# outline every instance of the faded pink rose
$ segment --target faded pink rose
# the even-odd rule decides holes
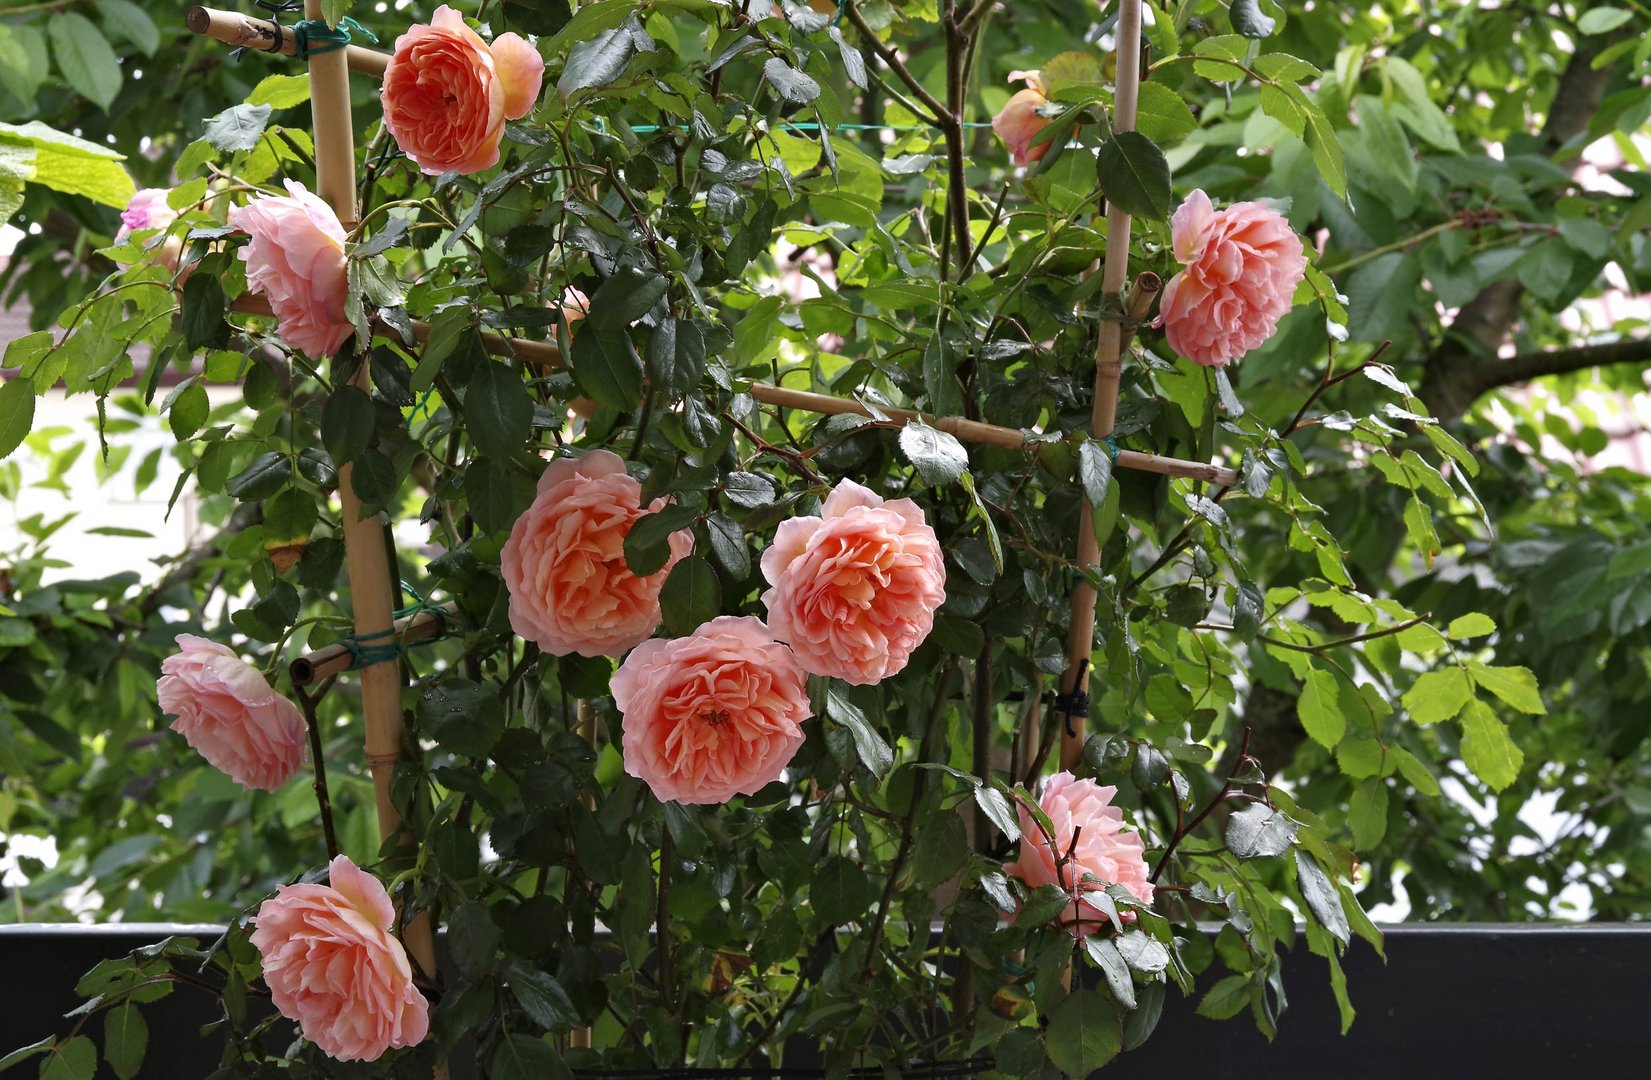
[[[645,781],[658,799],[697,804],[722,803],[739,794],[751,795],[779,777],[805,739],[799,725],[811,715],[804,672],[790,649],[775,641],[767,626],[758,618],[723,616],[707,622],[686,638],[644,641],[633,650],[610,680],[611,691],[623,717],[623,756],[627,773]]]
[[[1045,86],[1038,71],[1018,71],[1010,73],[1010,81],[1025,80],[1027,87],[1016,92],[992,122],[993,129],[1009,151],[1012,165],[1023,166],[1040,161],[1051,147],[1048,141],[1032,146],[1032,140],[1051,122],[1050,118],[1039,115],[1037,110],[1048,102]]]
[[[1295,289],[1303,279],[1307,263],[1300,239],[1282,215],[1258,202],[1240,202],[1216,212],[1204,191],[1196,189],[1171,216],[1173,254],[1187,267],[1171,279],[1163,292],[1160,320],[1173,350],[1204,366],[1222,367],[1268,340],[1292,305]]]
[[[156,691],[161,710],[174,716],[173,726],[207,761],[247,789],[275,791],[302,767],[306,742],[306,725],[296,706],[272,688],[261,673],[223,645],[191,634],[176,635],[179,652],[163,660]]]
[[[263,902],[254,917],[255,930],[250,939],[261,955],[264,977],[278,1012],[299,1024],[302,1034],[330,1057],[340,1061],[375,1061],[388,1049],[417,1045],[428,1034],[428,1003],[414,983],[411,965],[402,943],[394,936],[395,911],[383,884],[341,854],[329,863],[329,885],[305,884],[279,886],[275,896]]]
[[[847,479],[840,481],[823,506],[821,517],[797,517],[779,524],[773,544],[762,554],[761,569],[771,587],[762,596],[774,636],[792,647],[805,671],[861,685],[874,684],[904,668],[911,654],[930,634],[935,610],[944,602],[946,576],[940,546],[921,509],[909,499],[885,501],[870,490]]]
[[[116,245],[124,243],[132,233],[152,229],[167,229],[179,215],[168,203],[169,189],[147,188],[137,191],[120,215],[123,224],[113,238]],[[182,252],[182,242],[180,238],[168,236],[149,251],[149,257],[174,269]],[[152,236],[149,242],[153,244],[161,238]]]
[[[1018,861],[1004,865],[1004,872],[1023,881],[1030,889],[1053,883],[1069,891],[1102,891],[1102,886],[1081,883],[1086,873],[1105,885],[1119,884],[1143,904],[1151,904],[1155,892],[1144,857],[1144,844],[1138,833],[1124,830],[1123,812],[1111,803],[1118,789],[1062,772],[1048,778],[1037,801],[1052,823],[1053,847],[1026,807],[1017,806],[1022,837]],[[1096,932],[1106,921],[1106,915],[1086,901],[1076,900],[1060,914],[1058,921],[1080,933]],[[1063,866],[1056,866],[1069,850],[1072,858]],[[1123,910],[1120,918],[1133,918],[1133,914]]]
[[[535,48],[514,32],[497,36],[489,47],[452,7],[439,6],[430,25],[416,25],[398,38],[383,78],[381,95],[385,124],[401,149],[427,174],[479,172],[496,165],[505,121],[519,119],[531,110],[541,89],[544,63]]]
[[[317,359],[332,355],[352,336],[355,330],[345,314],[346,280],[345,230],[330,205],[291,179],[284,182],[290,196],[261,196],[245,205],[229,209],[228,224],[251,235],[238,256],[245,263],[249,288],[266,296],[278,321],[279,334],[286,343]]]
[[[664,568],[642,579],[630,572],[622,544],[636,520],[667,505],[666,498],[657,498],[646,508],[641,507],[641,485],[627,474],[623,460],[609,451],[595,450],[582,457],[553,459],[539,480],[537,498],[515,524],[501,554],[502,571],[509,595],[509,618],[515,631],[553,655],[618,656],[650,636],[660,621],[659,593],[672,566],[693,550],[692,530],[679,530],[669,537],[670,556]]]

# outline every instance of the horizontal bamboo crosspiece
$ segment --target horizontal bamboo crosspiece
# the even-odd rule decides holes
[[[1033,437],[1023,430],[952,417],[931,417],[912,410],[881,406],[874,409],[852,399],[783,387],[764,382],[752,382],[747,390],[757,402],[826,415],[846,414],[859,415],[875,421],[882,417],[903,422],[918,419],[965,442],[1016,450],[1026,449]],[[1193,479],[1227,487],[1236,486],[1239,477],[1233,469],[1218,465],[1120,449],[1115,464],[1120,468]],[[547,370],[564,368],[561,352],[555,344],[482,333],[485,350],[495,356],[519,359]],[[249,314],[268,315],[272,312],[263,298],[248,294],[233,302],[232,309]],[[431,326],[422,320],[411,320],[415,338],[423,344],[430,336]]]
[[[197,5],[189,8],[185,15],[187,28],[196,35],[210,37],[229,45],[296,57],[297,42],[291,34],[274,22],[245,14]],[[388,53],[351,44],[345,48],[346,64],[351,71],[381,80],[390,58]]]
[[[309,686],[355,667],[356,653],[341,641],[304,654],[292,660],[288,667],[291,682],[297,686]],[[404,647],[441,637],[448,632],[449,621],[456,613],[451,607],[423,609],[396,619],[392,624],[394,643]]]

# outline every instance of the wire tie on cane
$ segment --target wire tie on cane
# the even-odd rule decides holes
[[[339,644],[349,651],[353,659],[348,670],[356,670],[399,659],[403,652],[403,646],[395,639],[397,631],[393,627],[368,634],[347,636],[340,639]]]
[[[391,613],[394,619],[415,617],[422,612],[430,612],[445,626],[448,612],[443,606],[434,604],[410,583],[404,579],[398,582],[403,593],[413,598],[416,602]]]
[[[1121,452],[1115,434],[1109,434],[1097,440],[1103,447],[1106,451],[1111,462],[1115,465]]]
[[[352,42],[352,32],[358,33],[375,45],[378,41],[377,36],[350,16],[341,17],[336,28],[331,27],[322,19],[303,19],[289,28],[295,43],[294,57],[300,60],[344,48]]]

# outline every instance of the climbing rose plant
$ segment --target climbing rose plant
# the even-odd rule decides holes
[[[463,1044],[492,1076],[566,1076],[570,1069],[910,1066],[954,1060],[1012,1075],[1084,1075],[1149,1037],[1167,993],[1199,993],[1205,1015],[1279,1023],[1278,953],[1298,936],[1326,961],[1345,1024],[1353,1019],[1337,957],[1356,935],[1381,948],[1358,903],[1348,818],[1308,812],[1251,751],[1239,689],[1255,681],[1301,685],[1300,723],[1355,776],[1439,788],[1369,671],[1409,673],[1402,708],[1423,723],[1460,719],[1462,758],[1487,784],[1509,784],[1519,760],[1498,710],[1541,711],[1531,674],[1469,654],[1474,627],[1437,629],[1398,601],[1362,592],[1315,497],[1305,436],[1353,441],[1410,479],[1403,525],[1425,559],[1439,552],[1433,509],[1480,512],[1463,475],[1476,467],[1369,346],[1346,346],[1347,306],[1276,197],[1220,202],[1174,178],[1169,162],[1200,111],[1246,90],[1301,143],[1316,198],[1345,200],[1346,168],[1320,103],[1340,78],[1268,46],[1276,22],[1246,3],[1187,26],[1149,4],[1152,56],[1139,131],[1120,130],[1104,60],[1117,15],[1086,7],[1087,33],[1049,56],[988,56],[993,4],[956,12],[934,78],[914,76],[900,52],[922,18],[882,5],[600,3],[445,7],[397,36],[375,113],[358,112],[360,222],[347,225],[316,194],[305,77],[272,73],[178,154],[176,186],[136,197],[107,253],[123,267],[51,332],[7,349],[24,385],[117,395],[138,344],[152,349],[139,407],[154,407],[160,371],[189,373],[162,401],[188,478],[209,502],[253,511],[222,543],[254,564],[227,620],[177,611],[180,653],[163,664],[156,707],[204,758],[249,788],[296,786],[302,728],[341,788],[367,775],[352,676],[284,696],[281,663],[336,642],[379,660],[350,634],[338,470],[394,549],[411,615],[442,607],[441,636],[397,651],[410,732],[389,790],[405,830],[381,846],[346,829],[344,854],[311,837],[304,880],[249,891],[225,938],[205,949],[178,941],[93,974],[97,1010],[124,1006],[174,965],[223,997],[229,1075],[257,1074],[270,1054],[310,1076],[358,1060],[385,1075],[424,1075]],[[1322,355],[1323,379],[1296,387],[1293,412],[1259,417],[1244,407],[1244,359],[1292,322]],[[1168,281],[1155,319],[1100,291],[1107,204],[1134,215],[1130,276]],[[1089,435],[1097,328],[1120,321],[1130,342],[1113,440]],[[1059,696],[1071,592],[1086,580],[1100,596],[1081,694]],[[1127,469],[1118,448],[1236,466],[1236,485]],[[451,972],[417,972],[399,938],[415,917],[444,925]],[[1337,392],[1356,374],[1393,398],[1379,416],[1335,413]],[[1261,583],[1247,568],[1259,544],[1299,552],[1295,572]],[[773,386],[836,396],[853,407],[834,416],[776,403]],[[1022,445],[960,443],[946,417],[997,426]],[[1073,560],[1084,514],[1102,546],[1096,565]],[[1027,83],[975,116],[973,86]],[[1333,637],[1306,620],[1323,609],[1364,630]],[[1055,765],[1066,725],[1086,737],[1078,761]],[[205,383],[240,389],[234,406],[207,408]],[[74,1037],[35,1049],[72,1065]],[[295,1041],[242,1038],[292,1021]]]

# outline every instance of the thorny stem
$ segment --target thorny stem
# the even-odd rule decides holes
[[[311,695],[306,688],[295,684],[293,689],[306,722],[314,777],[313,784],[322,824],[329,861],[338,856],[340,852],[335,830],[327,780],[322,738],[316,711],[316,697]]]
[[[1425,621],[1423,617],[1416,616],[1377,630],[1311,645],[1290,642],[1264,635],[1257,635],[1257,639],[1277,647],[1304,653],[1317,654],[1350,645],[1393,635]],[[1231,631],[1233,627],[1211,624],[1199,624],[1193,629],[1202,630]]]
[[[943,123],[947,110],[910,71],[896,53],[878,38],[875,31],[865,20],[854,0],[849,0],[844,6],[844,13],[860,33],[866,44],[872,49],[888,68],[896,74],[927,108],[929,115],[924,117],[939,126]]]
[[[958,21],[954,2],[948,0],[944,17],[946,48],[947,108],[942,116],[942,128],[947,150],[948,168],[947,210],[950,230],[955,239],[954,245],[959,281],[967,279],[974,256],[969,227],[968,196],[962,115],[966,91],[965,76],[969,37]],[[944,276],[948,271],[943,266],[940,270]]]
[[[1149,881],[1156,884],[1177,847],[1185,837],[1197,829],[1219,805],[1223,803],[1235,792],[1237,772],[1247,764],[1255,764],[1249,753],[1252,731],[1246,727],[1232,771],[1215,797],[1189,822],[1182,823],[1179,802],[1177,800],[1177,828],[1149,877]]]

